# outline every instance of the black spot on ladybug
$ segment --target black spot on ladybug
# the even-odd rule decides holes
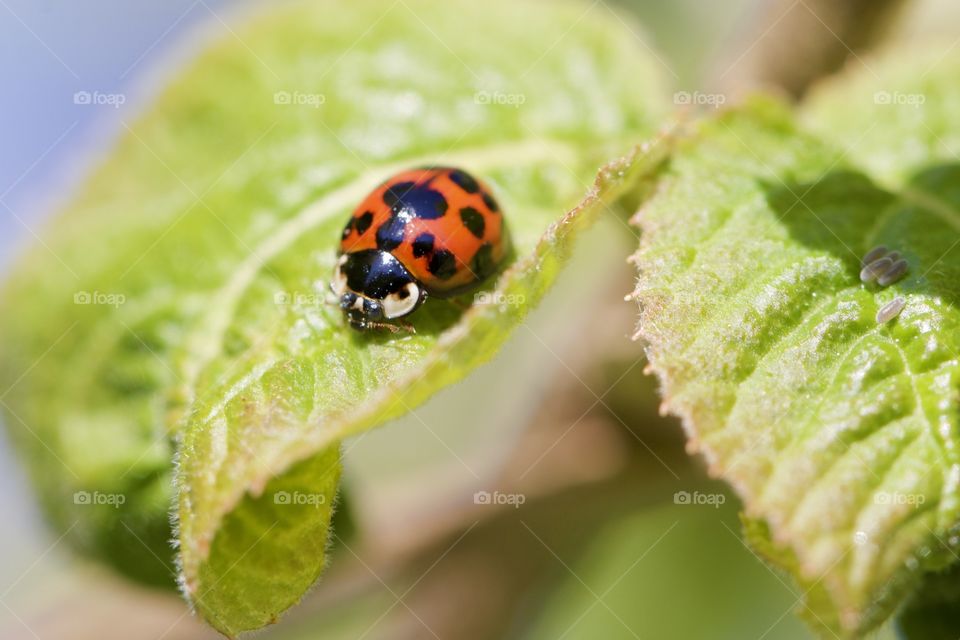
[[[493,246],[489,243],[484,243],[476,252],[470,263],[470,268],[475,278],[479,280],[485,278],[494,272],[496,267],[493,257]]]
[[[460,215],[463,225],[476,237],[482,239],[485,231],[485,223],[482,213],[471,207],[464,207],[460,209]]]
[[[369,228],[373,220],[373,212],[367,211],[360,216],[356,218],[354,223],[358,234],[363,235]]]
[[[455,255],[446,249],[441,249],[434,252],[429,261],[428,266],[428,271],[440,280],[445,280],[451,278],[457,271]]]
[[[402,216],[393,215],[377,229],[376,235],[377,247],[382,250],[387,251],[391,251],[403,242],[407,218]]]
[[[500,211],[499,205],[490,193],[486,192],[485,191],[482,195],[482,199],[484,203],[490,211],[496,213]]]
[[[429,233],[422,233],[417,236],[413,242],[413,255],[418,258],[429,254],[433,251],[435,239],[433,235]]]
[[[462,189],[469,194],[473,194],[478,192],[480,188],[478,182],[471,176],[462,170],[456,169],[451,169],[449,173],[449,178]]]
[[[399,299],[403,300],[409,297],[409,291],[407,288],[403,288],[396,292],[396,294]]]
[[[393,184],[386,189],[382,197],[385,204],[391,208],[396,204],[401,201],[402,196],[415,186],[414,182],[407,181]]]
[[[353,228],[354,219],[352,217],[347,223],[342,233],[342,238],[345,239],[349,236]]]
[[[447,212],[448,204],[442,193],[430,188],[428,185],[407,181],[394,184],[387,188],[382,197],[385,204],[390,207],[395,216],[405,211],[408,217],[417,217],[427,219],[434,219],[442,217]]]

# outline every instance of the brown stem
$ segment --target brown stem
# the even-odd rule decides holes
[[[815,80],[837,70],[848,61],[861,64],[864,52],[879,41],[905,5],[907,0],[773,0],[764,4],[746,34],[737,34],[736,43],[717,65],[712,75],[721,91],[737,93],[754,86],[779,86],[795,98],[801,97]]]

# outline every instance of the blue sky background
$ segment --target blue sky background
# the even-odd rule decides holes
[[[130,119],[149,97],[162,84],[156,76],[188,53],[190,47],[184,44],[184,33],[200,24],[228,33],[217,17],[229,22],[224,0],[166,0],[162,2],[131,2],[123,0],[99,0],[95,2],[68,2],[64,0],[0,0],[0,77],[5,91],[0,104],[0,265],[6,266],[15,248],[39,229],[38,219],[68,193],[93,163],[75,161],[78,157],[107,147],[120,128],[118,116]],[[82,91],[124,95],[125,103],[118,110],[111,106],[74,104],[74,93]]]

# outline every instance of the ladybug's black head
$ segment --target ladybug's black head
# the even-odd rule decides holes
[[[392,254],[381,250],[369,249],[341,255],[335,268],[331,286],[350,325],[357,329],[363,329],[408,315],[414,311],[425,299],[426,293],[409,272]]]

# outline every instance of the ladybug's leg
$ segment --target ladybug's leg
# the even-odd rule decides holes
[[[415,328],[412,324],[405,320],[401,320],[403,319],[397,321],[395,332],[397,329],[401,329],[411,334],[415,334],[416,332]]]
[[[386,329],[395,334],[405,331],[409,333],[415,334],[416,332],[413,325],[403,320],[399,320],[393,323],[381,322],[367,322],[366,327],[377,329]]]

